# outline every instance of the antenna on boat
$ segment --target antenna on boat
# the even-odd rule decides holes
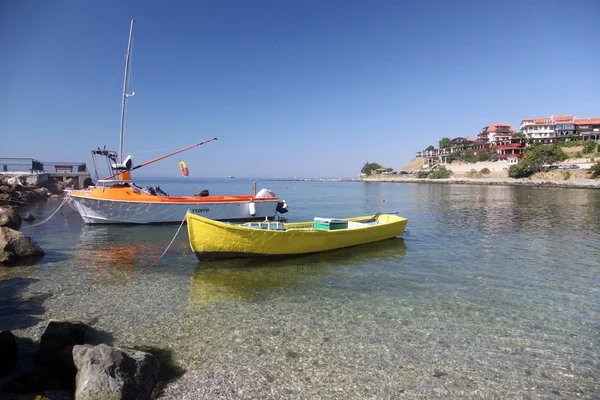
[[[126,55],[126,59],[123,88],[122,105],[121,120],[120,135],[119,162],[122,163],[123,161],[123,140],[124,136],[125,114],[125,102],[127,98],[135,95],[135,91],[130,94],[126,94],[128,81],[129,69],[130,57],[132,41],[132,37],[134,24],[133,18],[131,21],[127,52]]]

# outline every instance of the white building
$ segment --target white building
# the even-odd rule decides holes
[[[556,142],[558,137],[568,136],[575,133],[575,116],[549,116],[551,117],[546,117],[531,119],[523,119],[520,126],[520,130],[527,138],[539,143],[551,143]]]

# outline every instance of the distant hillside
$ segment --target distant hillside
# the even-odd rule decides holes
[[[419,157],[418,157],[409,162],[408,164],[397,170],[399,171],[403,171],[410,172],[416,170],[421,169],[423,165],[423,159]]]

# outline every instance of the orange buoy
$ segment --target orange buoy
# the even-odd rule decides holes
[[[384,203],[385,201],[385,199],[382,199],[381,202]]]
[[[179,165],[182,174],[187,177],[189,174],[189,170],[185,162],[180,160]]]

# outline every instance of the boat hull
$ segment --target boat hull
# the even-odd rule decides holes
[[[180,197],[168,196],[154,196],[130,191],[115,193],[110,193],[111,189],[107,189],[103,192],[96,193],[92,190],[88,191],[71,191],[69,200],[72,207],[79,213],[86,224],[143,224],[182,223],[188,210],[216,220],[247,220],[271,218],[275,216],[278,202],[278,198],[257,199],[252,196],[209,196],[205,197],[197,196]],[[127,199],[120,198],[124,193]]]
[[[394,215],[386,214],[379,215],[376,223],[347,229],[333,230],[318,230],[313,228],[313,222],[285,224],[286,230],[275,230],[257,229],[214,221],[187,212],[188,232],[191,249],[199,260],[247,257],[274,256],[288,256],[327,251],[389,239],[403,235],[407,224],[408,220]],[[373,216],[349,218],[349,221],[365,221]]]

